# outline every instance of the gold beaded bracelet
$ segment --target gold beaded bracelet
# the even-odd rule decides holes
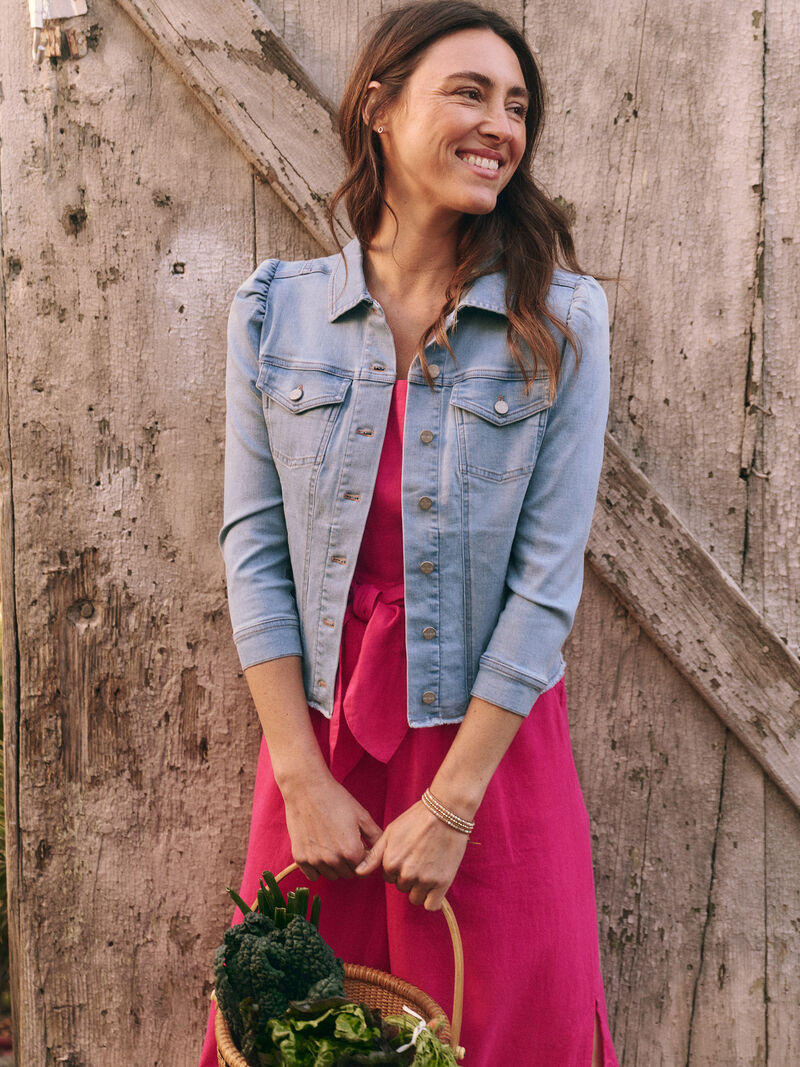
[[[428,810],[443,822],[455,830],[468,835],[474,830],[475,822],[464,819],[444,806],[433,795],[427,788],[421,799]]]

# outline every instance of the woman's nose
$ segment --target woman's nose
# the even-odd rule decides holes
[[[504,142],[510,139],[513,135],[512,122],[503,104],[487,110],[479,127],[480,132],[498,139]]]

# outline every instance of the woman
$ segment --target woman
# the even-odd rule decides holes
[[[340,130],[351,170],[332,204],[344,197],[356,235],[337,255],[304,262],[264,261],[237,291],[229,319],[224,523],[219,538],[226,566],[233,635],[263,729],[242,897],[254,899],[260,872],[296,862],[323,898],[321,931],[340,956],[403,976],[450,1008],[453,958],[440,907],[446,893],[461,926],[466,964],[463,1042],[467,1066],[587,1067],[615,1066],[600,971],[589,823],[570,748],[562,651],[580,597],[585,549],[598,485],[609,399],[608,314],[603,290],[576,262],[566,216],[534,183],[529,168],[543,120],[543,83],[524,36],[504,18],[469,2],[437,2],[395,8],[380,19],[352,73],[340,108]],[[212,1008],[200,1067],[215,1064]]]

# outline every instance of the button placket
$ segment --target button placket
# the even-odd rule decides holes
[[[435,448],[419,452],[419,462],[408,463],[406,470],[410,483],[407,487],[413,501],[415,491],[431,486],[434,492],[416,496],[417,507],[423,512],[431,512],[431,522],[419,527],[420,542],[428,547],[422,551],[435,551],[436,541],[436,522],[433,510],[437,491],[438,464]],[[414,619],[413,625],[419,640],[430,642],[439,638],[437,628],[426,624],[425,616],[436,615],[436,566],[432,560],[423,557],[418,563],[420,573],[431,578],[432,584],[426,585],[425,605],[417,603],[417,609],[423,617]],[[417,432],[420,445],[427,446],[434,442],[436,435],[439,401],[437,396],[430,409],[425,413],[425,400],[431,399],[429,390],[419,402],[420,406],[406,411],[406,426],[410,443],[412,433]],[[436,683],[438,676],[438,645],[430,646],[424,658],[425,664],[424,671],[432,682]],[[423,705],[434,705],[438,698],[436,690],[430,687],[420,692],[418,698]],[[428,369],[434,381],[440,377],[441,369],[436,363],[428,363]],[[413,421],[421,411],[424,420],[420,429],[420,419],[414,427]]]
[[[319,653],[323,676],[314,680],[321,702],[329,707],[329,698],[325,693],[330,687],[324,676],[326,657],[330,659],[330,671],[335,672],[336,661],[332,651],[333,645],[327,642],[328,635],[334,637],[337,631],[336,616],[330,614],[340,579],[346,583],[349,573],[350,562],[347,554],[331,553],[329,547],[322,588],[319,593],[320,619],[318,648],[327,647],[328,651]],[[368,378],[360,378],[356,374],[352,396],[354,400],[350,436],[343,458],[343,467],[349,470],[357,470],[364,459],[355,462],[354,455],[363,445],[355,440],[356,436],[378,443],[376,428],[372,423],[376,415],[374,387],[386,383],[386,376],[378,383],[373,379],[371,389]],[[352,502],[362,502],[364,493],[353,490],[342,490],[338,495],[331,526],[341,532],[341,544],[353,543],[348,539],[367,520],[363,513],[339,511]],[[366,357],[368,362],[361,366],[375,372],[386,372],[391,367],[391,359],[380,358],[387,350],[385,338],[390,336],[381,309],[373,305],[377,335],[373,352]],[[298,383],[292,393],[293,400],[302,398],[302,384]],[[379,455],[371,454],[370,463],[378,463]]]

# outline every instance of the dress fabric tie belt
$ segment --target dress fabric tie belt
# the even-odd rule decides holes
[[[404,582],[378,582],[360,578],[356,572],[350,587],[344,619],[334,703],[336,711],[331,726],[330,745],[341,772],[348,772],[364,751],[382,763],[389,762],[408,731],[406,681]],[[357,743],[356,749],[345,736],[348,732]]]

